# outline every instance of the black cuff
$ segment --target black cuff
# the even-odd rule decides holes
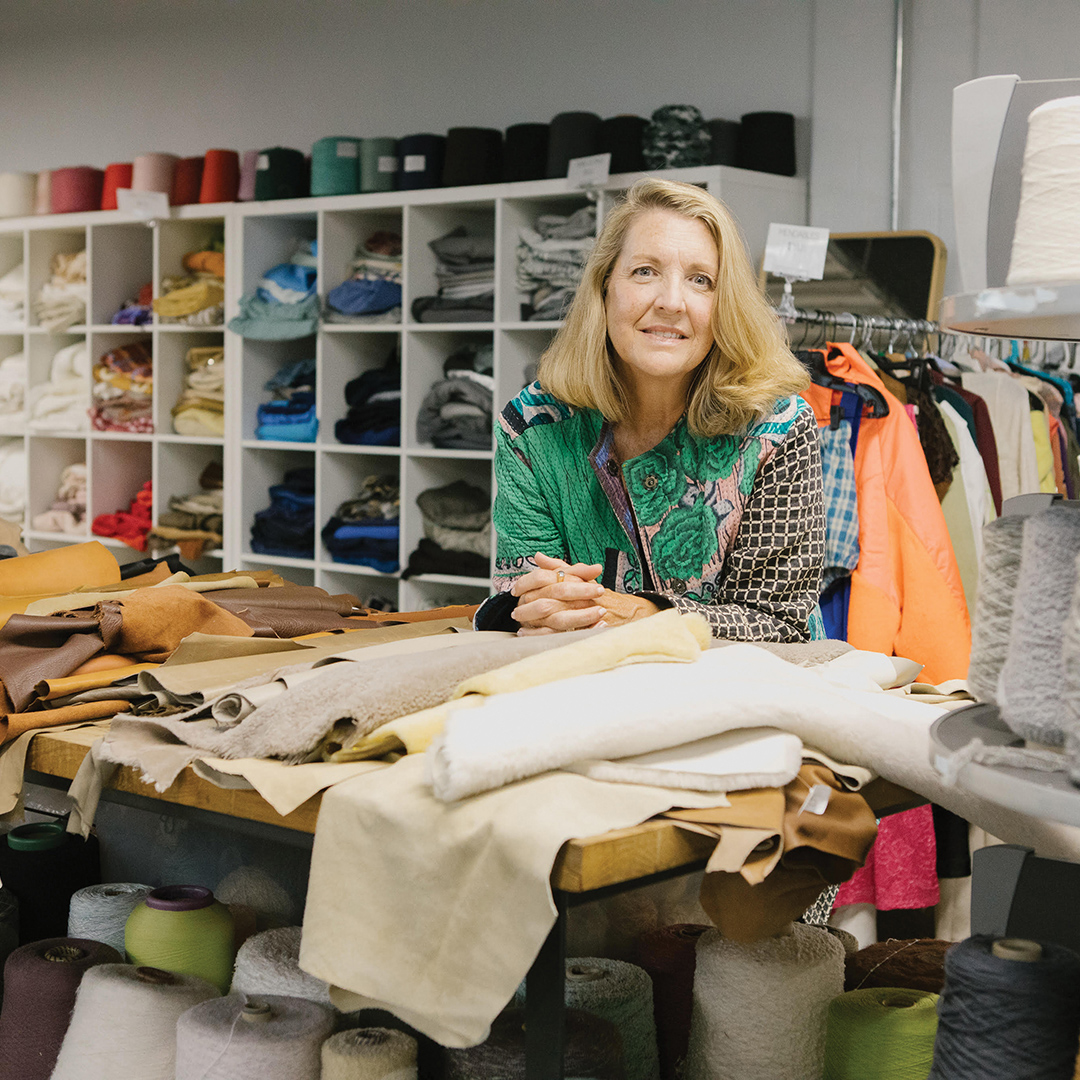
[[[641,591],[634,594],[648,600],[657,606],[658,609],[663,610],[669,609],[675,607],[673,600],[664,594],[648,591]]]
[[[521,627],[510,615],[517,606],[518,597],[508,591],[493,595],[483,602],[474,617],[473,625],[475,630],[516,632]]]

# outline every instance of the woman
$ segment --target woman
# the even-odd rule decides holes
[[[616,625],[671,607],[704,614],[717,638],[798,642],[822,635],[816,606],[826,535],[815,415],[798,393],[810,380],[784,343],[780,323],[763,298],[733,219],[724,206],[697,186],[648,178],[638,183],[607,217],[564,325],[540,361],[539,378],[506,406],[496,427],[494,522],[498,537],[495,595],[477,612],[476,627],[532,634]]]

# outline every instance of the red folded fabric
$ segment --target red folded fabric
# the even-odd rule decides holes
[[[93,211],[101,207],[104,171],[85,166],[80,166],[53,170],[51,182],[51,213],[63,213]]]
[[[185,205],[199,202],[204,166],[204,159],[200,157],[181,158],[176,164],[170,201],[172,205]]]
[[[96,535],[119,539],[140,552],[147,549],[147,535],[152,525],[152,484],[148,480],[132,500],[128,511],[119,511],[113,514],[102,514],[94,518],[91,528],[92,532]]]
[[[133,163],[111,163],[105,168],[101,201],[101,210],[114,210],[118,208],[116,192],[120,188],[131,188],[133,169]]]

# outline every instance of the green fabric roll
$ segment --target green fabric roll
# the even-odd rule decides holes
[[[348,137],[327,137],[318,140],[312,147],[311,170],[311,196],[354,194],[359,191],[359,157],[360,139]]]
[[[359,149],[359,190],[363,193],[394,190],[398,166],[397,159],[397,141],[391,138],[376,137],[361,139]]]
[[[306,160],[299,150],[281,147],[275,147],[259,151],[255,183],[255,200],[262,201],[286,198],[306,197],[308,193]]]

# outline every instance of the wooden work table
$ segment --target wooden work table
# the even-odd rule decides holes
[[[552,886],[568,893],[585,893],[706,861],[716,843],[712,838],[680,829],[673,820],[651,820],[634,827],[617,830],[599,836],[567,841],[558,855],[552,873]],[[135,769],[121,766],[107,787],[113,790],[249,821],[255,821],[310,834],[314,834],[322,796],[315,796],[287,816],[279,815],[256,791],[220,788],[186,768],[164,794],[139,779]],[[62,737],[43,731],[31,741],[26,760],[26,770],[72,780],[93,742],[102,735],[101,729],[89,727],[66,732]],[[864,788],[863,794],[879,818],[919,805],[927,800],[880,778]]]

